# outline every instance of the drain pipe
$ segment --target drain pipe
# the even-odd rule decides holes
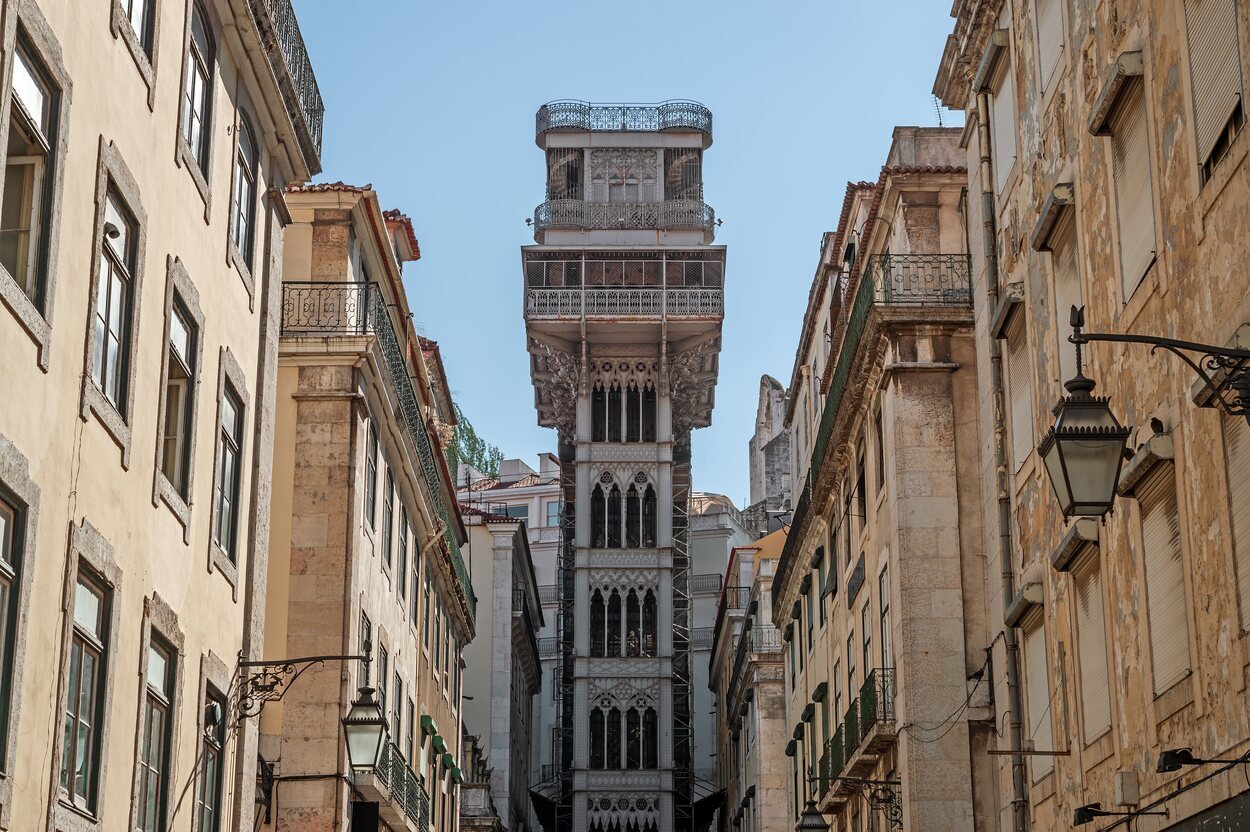
[[[989,344],[993,411],[993,424],[1002,593],[1005,605],[1015,594],[1011,531],[1010,499],[1004,414],[1005,406],[1002,350],[998,338],[991,338]],[[987,91],[977,91],[976,100],[978,119],[977,137],[979,154],[988,309],[996,311],[999,301],[999,268],[996,245],[995,200],[990,147],[989,100]],[[1023,746],[1021,715],[1022,711],[1019,666],[1019,650],[1015,628],[1005,626],[1002,630],[1005,648],[1009,718],[1008,731],[1010,750],[1020,752]],[[1011,757],[1013,792],[1013,828],[1015,832],[1026,832],[1028,803],[1024,756],[1016,752]]]

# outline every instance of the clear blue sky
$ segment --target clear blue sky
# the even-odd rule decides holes
[[[804,2],[501,2],[386,0],[350,3],[296,0],[296,8],[326,105],[323,179],[373,184],[386,208],[400,208],[412,217],[424,256],[405,275],[419,327],[440,343],[454,396],[483,438],[530,462],[539,451],[555,450],[555,433],[537,426],[525,348],[519,245],[533,241],[524,221],[543,196],[544,160],[534,143],[534,112],[545,101],[562,98],[638,102],[690,97],[714,112],[714,143],[705,157],[705,197],[724,220],[716,241],[728,245],[726,316],[713,426],[693,434],[695,487],[727,494],[741,507],[748,496],[747,442],[753,428],[759,377],[768,372],[787,385],[822,233],[836,225],[846,181],[877,178],[895,124],[937,124],[930,88],[951,22],[949,0],[808,0]],[[947,125],[961,123],[959,114],[942,113]]]

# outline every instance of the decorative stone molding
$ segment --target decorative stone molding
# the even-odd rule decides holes
[[[606,390],[616,386],[624,388],[634,384],[640,388],[656,387],[659,375],[659,365],[657,360],[637,357],[622,357],[613,359],[596,359],[591,366],[591,382],[595,385],[602,385]]]
[[[623,590],[632,589],[652,589],[658,591],[657,583],[659,575],[657,569],[638,569],[634,570],[616,569],[593,569],[589,571],[587,579],[591,589],[619,589]]]
[[[657,150],[652,148],[595,148],[591,150],[590,165],[590,181],[601,180],[606,181],[632,179],[641,182],[645,180],[658,181],[660,177],[660,165]]]
[[[586,792],[587,810],[587,828],[609,829],[614,828],[658,828],[660,814],[658,797],[653,793],[633,791],[624,793],[618,792]]]
[[[534,364],[534,382],[537,389],[537,402],[539,423],[555,427],[563,436],[574,436],[576,424],[576,406],[580,377],[578,358],[571,353],[558,349],[545,341],[530,337],[530,349]]]
[[[604,679],[601,683],[592,677],[589,688],[589,701],[592,707],[599,707],[604,709],[617,708],[624,710],[631,707],[644,708],[658,708],[659,680],[640,678]]]

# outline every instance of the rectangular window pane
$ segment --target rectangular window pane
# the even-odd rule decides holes
[[[1034,447],[1034,431],[1031,365],[1025,329],[1022,321],[1014,325],[1006,341],[1008,394],[1010,401],[1013,471],[1018,471],[1027,460]]]
[[[1110,727],[1110,703],[1105,622],[1100,570],[1097,557],[1093,557],[1075,574],[1077,634],[1084,735],[1084,740],[1087,745]]]
[[[1162,694],[1190,670],[1188,635],[1188,620],[1177,502],[1173,471],[1170,464],[1146,486],[1139,490],[1142,524],[1143,566],[1146,578],[1147,610],[1153,669],[1154,694]]]
[[[1035,625],[1024,630],[1023,643],[1025,666],[1027,706],[1027,729],[1036,750],[1043,751],[1053,750],[1053,742],[1049,669],[1045,638],[1045,627],[1039,620]],[[1053,757],[1046,755],[1030,756],[1034,783],[1053,770]]]
[[[1112,143],[1116,202],[1118,219],[1123,302],[1127,302],[1154,260],[1156,247],[1147,121],[1143,83],[1133,82],[1112,125]]]
[[[76,585],[75,594],[74,617],[75,624],[87,632],[98,637],[100,632],[103,600],[101,592],[91,585],[80,580]]]
[[[13,92],[17,100],[34,123],[35,127],[46,137],[50,123],[50,109],[51,97],[48,84],[42,80],[42,75],[24,49],[19,48],[15,53],[12,83]]]

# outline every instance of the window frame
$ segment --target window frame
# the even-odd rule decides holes
[[[236,111],[235,124],[235,139],[233,151],[231,199],[231,212],[229,230],[232,255],[237,258],[235,265],[250,278],[254,262],[257,212],[256,208],[260,193],[261,150],[252,121],[245,108],[241,107]],[[246,208],[246,236],[241,245],[238,236],[242,208],[239,189],[245,179],[251,185]],[[244,159],[244,138],[251,144],[253,155],[251,159]]]
[[[210,511],[209,564],[210,571],[215,567],[234,587],[237,596],[238,579],[241,557],[251,539],[242,521],[250,508],[244,472],[249,464],[248,454],[250,415],[250,399],[242,369],[227,346],[220,347],[217,401],[213,438],[214,448],[213,491]],[[237,411],[240,428],[237,453],[235,495],[231,546],[228,550],[219,543],[217,490],[221,467],[221,455],[223,403],[227,390],[232,390],[238,401]]]
[[[378,468],[380,453],[380,444],[375,420],[366,417],[367,426],[364,493],[364,512],[367,528],[374,533],[377,529],[377,490]]]
[[[222,826],[221,819],[224,797],[224,784],[227,779],[226,754],[226,729],[229,719],[229,696],[222,692],[230,689],[231,673],[224,663],[211,652],[201,655],[197,727],[197,760],[201,761],[196,776],[192,818],[192,832],[219,832]],[[203,824],[203,804],[206,766],[203,761],[210,749],[210,743],[214,744],[217,755],[217,764],[213,798],[214,823],[207,827]],[[216,736],[211,736],[205,723],[208,709],[213,703],[220,707]]]
[[[4,624],[5,643],[0,654],[0,772],[7,776],[0,777],[0,822],[9,827],[12,804],[14,764],[17,757],[17,727],[20,723],[22,698],[13,694],[21,690],[25,667],[27,616],[31,591],[28,564],[35,550],[40,504],[40,490],[30,477],[27,459],[4,436],[0,434],[0,497],[13,511],[14,520],[9,530],[8,542],[13,552],[13,565],[9,597]]]
[[[178,754],[179,720],[181,712],[184,642],[176,614],[158,595],[154,594],[145,598],[141,640],[134,763],[135,773],[132,788],[131,829],[138,830],[143,810],[142,799],[144,794],[141,771],[144,767],[143,752],[151,687],[148,677],[152,648],[162,649],[168,655],[167,676],[164,706],[166,718],[163,741],[164,767],[158,803],[158,823],[154,828],[160,832],[169,830],[170,809],[176,802],[176,784],[173,774]]]
[[[164,351],[161,367],[162,386],[159,394],[153,493],[153,505],[163,501],[183,526],[184,544],[190,545],[192,495],[194,491],[198,406],[203,366],[204,316],[200,306],[198,291],[180,258],[169,255],[167,259],[164,313]],[[184,494],[179,491],[177,484],[170,481],[163,470],[163,449],[166,436],[165,431],[167,400],[164,392],[168,383],[172,316],[175,308],[179,308],[195,330],[190,359],[191,363],[186,406],[183,417],[185,437],[184,454],[184,477],[187,483]]]
[[[120,447],[123,468],[129,470],[130,462],[134,408],[136,363],[141,325],[141,316],[146,252],[147,216],[142,204],[137,183],[115,145],[100,138],[95,198],[95,219],[90,276],[89,302],[86,318],[84,369],[82,376],[81,417],[87,421],[92,413]],[[101,265],[105,247],[105,209],[110,193],[115,194],[134,222],[134,251],[131,255],[128,328],[120,347],[126,359],[122,372],[124,389],[116,405],[97,384],[92,370],[96,357],[95,327],[96,307],[101,290]]]
[[[188,171],[204,203],[205,222],[209,221],[211,204],[211,165],[213,150],[211,138],[206,138],[201,149],[194,148],[184,133],[184,123],[187,118],[187,87],[191,67],[193,40],[192,29],[193,14],[200,11],[212,55],[208,56],[204,114],[201,121],[203,137],[211,137],[216,106],[218,73],[217,69],[221,43],[219,23],[208,5],[200,0],[187,0],[185,17],[181,77],[178,92],[179,99],[178,118],[176,122],[175,162]]]
[[[50,106],[56,134],[49,143],[49,169],[45,175],[45,198],[46,225],[42,246],[42,273],[39,277],[38,303],[32,300],[7,270],[0,266],[0,297],[37,347],[37,364],[45,373],[49,368],[58,269],[52,267],[57,261],[61,221],[65,159],[67,151],[72,83],[61,57],[64,52],[36,3],[15,4],[3,30],[3,54],[13,57],[19,44],[38,61],[55,90],[55,100]],[[12,71],[7,68],[0,75],[4,106],[0,108],[0,148],[7,148],[13,109]],[[0,164],[0,191],[4,183],[6,165]]]
[[[113,38],[124,41],[147,90],[146,100],[149,111],[154,112],[156,85],[156,75],[162,2],[158,0],[144,0],[147,4],[147,12],[142,31],[136,28],[131,18],[131,13],[123,6],[124,0],[112,0],[110,27]]]

